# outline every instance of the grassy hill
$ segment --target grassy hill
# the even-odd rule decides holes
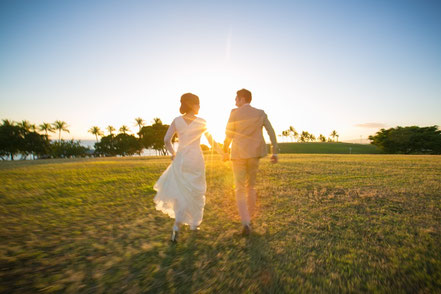
[[[325,142],[314,142],[310,143],[279,143],[280,153],[294,153],[317,154],[376,154],[383,153],[377,147],[373,145],[361,144],[345,143]]]
[[[0,293],[290,293],[297,292],[320,293],[374,292],[391,293],[436,293],[441,291],[441,162],[441,156],[363,155],[281,155],[278,165],[270,164],[268,158],[261,161],[257,185],[259,198],[251,236],[243,239],[240,234],[241,226],[236,207],[230,161],[224,164],[218,156],[206,156],[207,191],[204,219],[199,232],[191,232],[185,227],[176,246],[169,241],[173,220],[155,210],[152,199],[154,195],[153,185],[171,161],[168,157],[99,158],[95,159],[0,162]]]

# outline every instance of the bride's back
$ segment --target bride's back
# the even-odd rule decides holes
[[[200,139],[202,135],[207,129],[205,120],[197,117],[192,121],[190,123],[185,120],[183,116],[180,116],[175,118],[174,122],[176,127],[176,131],[178,135],[179,143],[178,151],[191,146],[200,148]]]

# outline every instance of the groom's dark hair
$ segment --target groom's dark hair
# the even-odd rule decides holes
[[[252,99],[252,95],[250,91],[245,89],[240,89],[242,90],[237,91],[237,96],[245,98],[245,101],[248,103],[250,103]]]

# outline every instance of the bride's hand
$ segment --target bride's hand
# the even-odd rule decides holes
[[[223,161],[225,162],[229,160],[230,158],[229,153],[225,152],[223,154]]]
[[[175,157],[174,153],[172,156],[171,154],[171,160],[173,161]]]

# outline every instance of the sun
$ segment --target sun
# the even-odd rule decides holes
[[[191,75],[180,80],[179,83],[178,89],[181,89],[180,93],[190,92],[198,96],[200,100],[200,108],[198,116],[206,120],[207,122],[208,130],[217,142],[222,142],[225,137],[225,128],[232,108],[235,108],[235,98],[237,87],[231,82],[231,78],[221,73],[211,73],[206,75]]]
[[[258,79],[253,71],[236,65],[219,62],[204,64],[194,65],[190,68],[186,67],[184,68],[180,67],[173,71],[173,90],[174,94],[170,94],[170,97],[179,97],[185,93],[190,92],[198,96],[200,100],[200,108],[198,116],[206,120],[208,126],[208,130],[217,142],[222,142],[225,138],[225,129],[231,110],[235,108],[235,102],[236,92],[243,88],[251,89],[252,92],[265,86]]]

